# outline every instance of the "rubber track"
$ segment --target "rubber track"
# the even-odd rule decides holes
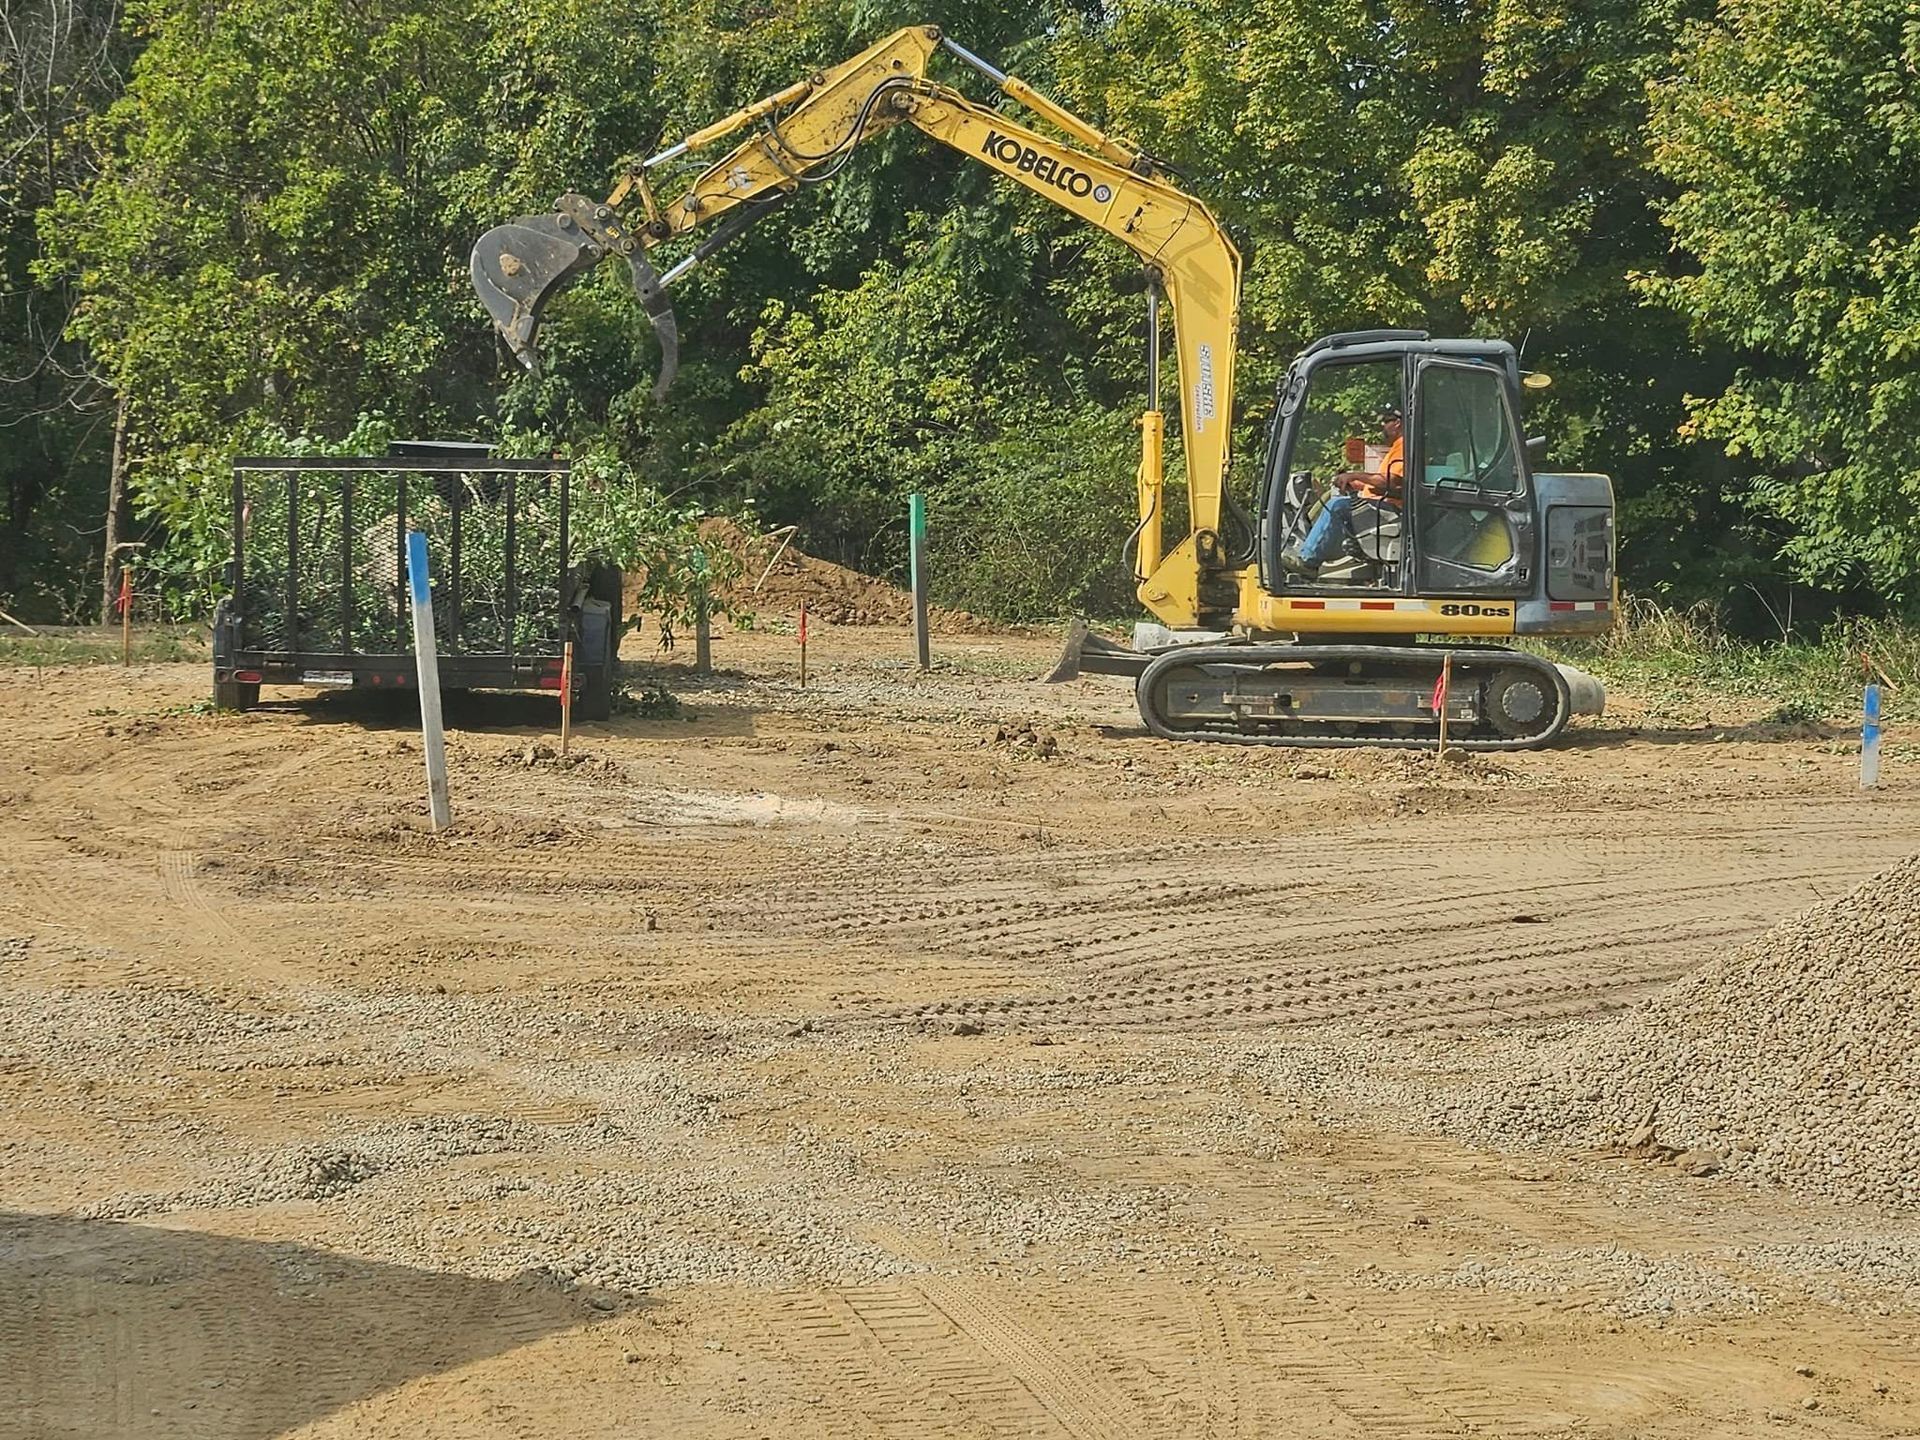
[[[1260,668],[1279,663],[1303,665],[1318,660],[1409,663],[1430,667],[1429,683],[1437,683],[1445,656],[1451,654],[1456,664],[1529,669],[1548,679],[1558,703],[1548,725],[1532,736],[1508,737],[1479,732],[1447,737],[1449,748],[1478,751],[1516,751],[1538,748],[1552,742],[1564,729],[1570,716],[1570,698],[1565,680],[1554,665],[1538,657],[1499,647],[1469,649],[1451,646],[1382,647],[1373,645],[1327,646],[1228,644],[1190,647],[1158,657],[1136,682],[1136,698],[1143,721],[1154,735],[1167,740],[1311,748],[1431,749],[1438,743],[1437,727],[1434,736],[1372,736],[1363,730],[1325,733],[1333,727],[1323,723],[1315,734],[1315,722],[1274,722],[1276,728],[1266,732],[1176,727],[1159,715],[1151,702],[1160,685],[1182,669],[1224,664],[1240,668]]]

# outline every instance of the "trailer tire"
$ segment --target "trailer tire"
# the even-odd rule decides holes
[[[217,709],[244,713],[258,704],[261,686],[257,683],[245,683],[234,681],[216,681],[214,688],[214,702]]]
[[[605,721],[612,717],[614,695],[618,685],[618,597],[611,602],[591,598],[582,604],[579,622],[580,647],[576,652],[576,660],[584,662],[584,682],[573,710],[576,717],[585,721]]]

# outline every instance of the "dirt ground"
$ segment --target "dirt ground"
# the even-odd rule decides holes
[[[1688,967],[1917,848],[1920,782],[1897,750],[1883,791],[1862,797],[1846,738],[1710,715],[1688,729],[1644,726],[1630,697],[1554,751],[1439,766],[1428,756],[1167,746],[1143,735],[1119,680],[1039,687],[1051,641],[950,636],[923,677],[902,631],[815,628],[805,692],[788,634],[722,634],[714,678],[667,669],[685,711],[581,726],[562,765],[550,697],[474,697],[451,714],[453,832],[429,836],[414,720],[351,695],[284,692],[245,717],[206,713],[200,664],[0,671],[0,1435],[29,1437],[982,1436],[1888,1436],[1920,1434],[1920,1217],[1846,1209],[1608,1155],[1486,1149],[1462,1128],[1472,1097],[1512,1073],[1542,1036],[1593,1023]]]

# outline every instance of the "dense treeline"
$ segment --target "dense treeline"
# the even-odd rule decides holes
[[[221,457],[301,433],[339,438],[359,426],[438,434],[544,436],[619,453],[663,493],[805,523],[811,547],[877,569],[895,563],[905,491],[932,493],[949,599],[1018,615],[1126,607],[1117,554],[1128,523],[1140,377],[1140,302],[1121,248],[913,134],[890,133],[691,277],[679,294],[686,368],[664,404],[651,401],[649,331],[612,266],[568,297],[550,329],[550,371],[532,382],[506,362],[465,282],[466,250],[494,222],[609,183],[621,162],[910,22],[930,20],[1172,163],[1224,218],[1246,255],[1241,485],[1275,377],[1297,347],[1328,329],[1391,324],[1508,335],[1558,381],[1538,418],[1557,464],[1611,471],[1621,491],[1625,573],[1641,592],[1721,601],[1741,621],[1909,603],[1920,553],[1920,469],[1910,457],[1920,382],[1920,22],[1909,0],[1035,0],[1004,6],[811,0],[765,7],[708,0],[468,0],[6,0],[0,124],[0,479],[9,488],[0,595],[42,616],[96,606],[109,481],[124,473],[150,565],[191,596],[221,551]]]

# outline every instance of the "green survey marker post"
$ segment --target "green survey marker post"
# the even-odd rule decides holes
[[[930,668],[930,645],[928,627],[927,573],[925,551],[927,530],[924,494],[916,492],[910,495],[909,510],[910,532],[910,578],[913,606],[913,622],[918,665],[923,670]]]

